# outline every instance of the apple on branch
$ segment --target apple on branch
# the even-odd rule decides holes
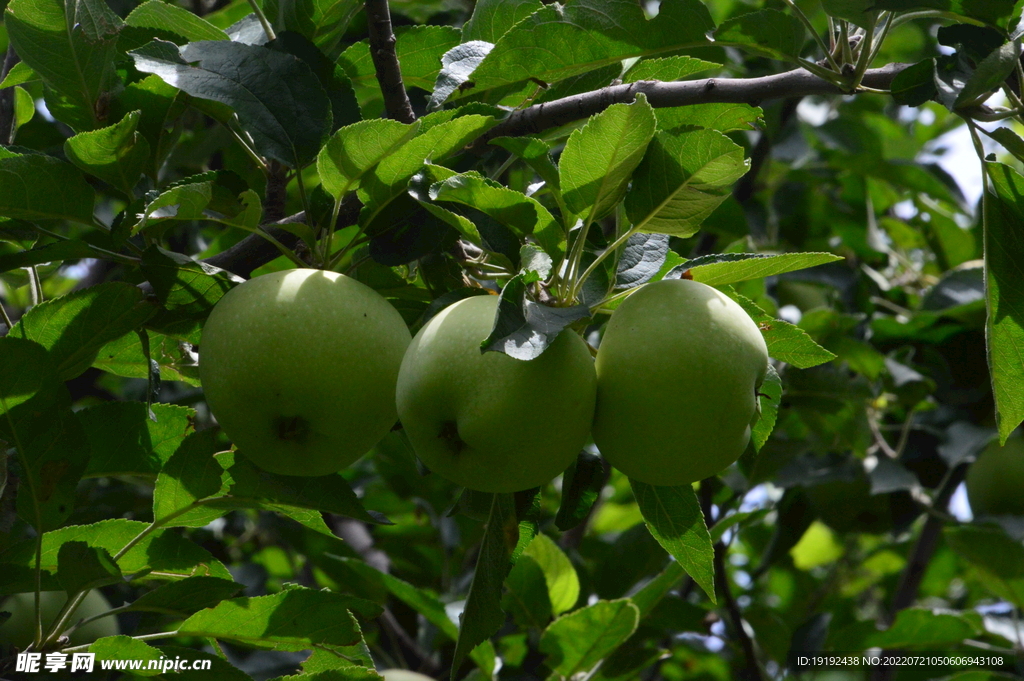
[[[338,273],[309,269],[297,269],[259,276],[232,289],[216,305],[204,327],[200,349],[200,376],[210,410],[241,453],[266,471],[285,475],[316,476],[334,473],[357,460],[384,436],[396,422],[395,389],[399,367],[411,336],[401,316],[383,297],[362,283]]]

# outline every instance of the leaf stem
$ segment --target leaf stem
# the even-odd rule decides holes
[[[275,33],[272,27],[258,3],[254,0],[249,0],[249,4],[259,20],[269,41],[272,41],[276,39]]]
[[[30,298],[32,308],[44,302],[42,286],[40,278],[38,273],[37,266],[33,265],[27,268],[29,272]]]
[[[7,327],[7,331],[13,328],[13,324],[1,300],[0,303],[0,319]]]
[[[786,0],[787,3],[814,38],[823,52],[829,64],[834,72],[841,73],[841,68],[835,61],[829,49],[826,45],[810,20],[806,15],[793,0]]]
[[[875,25],[873,22],[867,29],[865,34],[859,46],[858,60],[851,84],[850,90],[855,91],[860,85],[866,71],[870,64],[872,53],[872,47],[874,43]]]
[[[882,46],[892,26],[895,14],[895,12],[889,12],[886,17],[881,33],[874,41],[868,61],[869,66],[871,62],[873,62],[879,53]]]
[[[571,294],[571,299],[576,296],[585,281],[592,273],[600,263],[610,255],[616,252],[618,248],[626,242],[632,235],[636,233],[636,229],[631,228],[627,230],[595,258],[574,283]]]
[[[132,636],[133,639],[141,641],[155,640],[174,637],[178,635],[178,631],[173,631],[169,632],[162,632],[151,634]],[[65,653],[84,652],[88,650],[91,644],[85,644],[77,646],[61,649]]]
[[[270,174],[270,168],[261,156],[260,157],[240,132],[236,131],[231,124],[226,124],[225,127],[255,164],[266,174]],[[237,115],[232,119],[238,123]]]

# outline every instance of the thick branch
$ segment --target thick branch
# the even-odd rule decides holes
[[[632,102],[638,92],[644,92],[654,107],[668,107],[720,102],[755,103],[765,100],[813,95],[844,94],[840,88],[802,69],[775,75],[746,79],[712,79],[670,82],[644,81],[614,86],[537,105],[514,112],[485,136],[483,142],[501,136],[516,136],[532,134],[596,114],[612,104]],[[415,118],[402,84],[386,0],[366,0],[371,30],[371,49],[389,116],[404,122],[412,122]],[[252,235],[222,253],[210,258],[205,262],[247,278],[252,271],[277,257],[279,253],[273,245],[258,235]],[[875,89],[885,89],[907,64],[891,64],[867,71],[862,84]],[[346,226],[356,222],[361,204],[351,195],[346,199],[337,225]],[[290,248],[298,240],[293,234],[273,227],[271,222],[270,234]],[[300,222],[305,217],[301,214],[282,219],[279,223]]]
[[[601,89],[539,104],[513,112],[501,123],[488,132],[484,141],[498,137],[533,134],[591,116],[616,103],[631,103],[641,91],[653,107],[671,107],[710,103],[739,103],[756,104],[764,100],[815,95],[846,94],[841,88],[803,69],[798,69],[778,74],[748,79],[716,78],[676,82],[643,81],[606,87]],[[887,89],[893,80],[908,64],[895,63],[866,71],[862,85],[875,89]]]
[[[403,83],[400,66],[395,47],[396,40],[392,28],[389,8],[387,0],[365,0],[365,6],[368,22],[370,51],[383,97],[387,117],[406,124],[414,122],[416,118]]]

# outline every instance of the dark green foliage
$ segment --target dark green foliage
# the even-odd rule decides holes
[[[827,678],[800,665],[799,655],[877,650],[985,656],[981,664],[845,670],[831,679],[1009,679],[1022,675],[1020,612],[1024,605],[1024,519],[1010,515],[971,520],[956,489],[975,458],[991,441],[1016,437],[1024,415],[1024,201],[1019,2],[1007,0],[825,0],[817,2],[574,0],[392,1],[395,64],[359,0],[281,0],[172,3],[155,0],[10,0],[0,45],[10,48],[0,99],[0,209],[0,595],[103,590],[123,633],[69,651],[62,637],[80,618],[71,607],[55,632],[44,631],[43,652],[94,652],[99,658],[203,660],[211,669],[159,673],[154,679],[380,680],[375,670],[407,666],[435,679],[595,681]],[[652,281],[683,277],[719,288],[737,301],[761,330],[772,359],[745,453],[734,466],[691,487],[651,486],[626,479],[588,445],[554,485],[498,496],[458,488],[422,467],[399,424],[366,456],[341,473],[316,478],[269,474],[236,453],[205,403],[198,373],[204,321],[222,296],[247,277],[300,266],[342,271],[382,294],[415,332],[450,304],[474,295],[501,295],[492,331],[480,348],[530,362],[561,333],[579,333],[595,348],[619,302]],[[537,394],[530,405],[557,427],[563,406]],[[18,678],[9,646],[0,639],[0,678]],[[937,147],[949,142],[981,152],[944,158]],[[395,117],[405,91],[417,119]],[[687,414],[665,415],[683,439]]]

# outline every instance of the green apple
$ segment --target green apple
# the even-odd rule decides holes
[[[402,669],[389,669],[378,672],[383,676],[386,681],[434,681],[434,678],[415,672]]]
[[[728,296],[707,285],[683,279],[656,282],[631,295],[613,312],[597,353],[598,397],[592,437],[605,458],[627,476],[651,485],[683,485],[714,475],[735,461],[746,447],[759,405],[757,392],[765,377],[768,364],[767,347],[759,329],[746,312]]]
[[[14,594],[0,603],[0,610],[12,612],[12,617],[0,625],[0,643],[24,649],[35,639],[35,592]],[[91,622],[75,630],[70,636],[71,644],[77,645],[91,642],[103,637],[120,635],[116,616],[109,616]],[[40,595],[40,608],[45,635],[68,599],[64,591],[42,591]],[[99,590],[93,590],[88,593],[73,615],[72,623],[109,611],[112,607]]]
[[[992,442],[969,468],[966,478],[966,489],[971,508],[975,515],[1017,515],[1024,516],[1024,437],[1018,436],[1009,438],[1003,447],[996,441]]]
[[[497,296],[479,296],[462,300],[444,309],[424,326],[414,338],[403,361],[398,381],[397,398],[399,417],[419,458],[434,472],[461,486],[484,492],[515,492],[547,483],[570,464],[587,441],[594,408],[596,380],[593,361],[585,343],[577,334],[565,329],[539,357],[525,362],[497,352],[482,353],[479,346],[492,330],[498,302]]]
[[[359,458],[387,433],[396,421],[395,389],[399,367],[411,336],[399,313],[380,295],[362,283],[338,273],[308,269],[297,269],[259,276],[232,289],[217,303],[204,327],[200,347],[200,376],[209,408],[241,453],[261,468],[277,474],[311,476],[335,473]]]

